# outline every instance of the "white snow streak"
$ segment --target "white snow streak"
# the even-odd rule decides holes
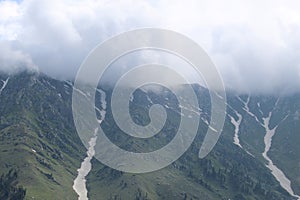
[[[256,115],[251,112],[248,103],[249,105],[250,97],[248,97],[246,102],[244,102],[240,97],[236,97],[244,104],[245,107],[243,107],[243,111],[244,109],[248,114],[254,118],[255,118],[256,122],[257,121],[261,126],[262,124],[259,120]]]
[[[238,113],[236,112],[234,113],[238,116],[238,120],[237,120],[233,117],[229,115],[228,115],[230,118],[231,122],[234,126],[235,127],[234,140],[234,144],[235,144],[241,148],[243,148],[241,144],[240,145],[239,134],[239,127],[242,120],[242,116]]]
[[[91,161],[95,153],[95,148],[94,150],[95,144],[96,146],[98,126],[95,130],[93,137],[90,139],[89,143],[89,147],[87,152],[87,156],[81,164],[81,167],[76,171],[78,171],[78,175],[74,181],[73,187],[74,191],[79,195],[78,200],[88,200],[86,184],[86,177],[89,173],[92,168],[92,166]],[[106,96],[105,92],[99,89],[95,90],[100,93],[101,103],[102,110],[98,109],[95,105],[95,109],[101,114],[101,119],[98,120],[99,124],[100,123],[104,120],[106,112]],[[78,90],[77,91],[81,93],[83,93],[82,91]],[[83,96],[87,97],[86,95]]]
[[[89,143],[89,147],[87,152],[87,156],[81,164],[81,167],[76,171],[78,171],[78,175],[74,181],[73,188],[78,195],[79,195],[78,200],[88,200],[87,194],[86,181],[86,177],[89,173],[92,167],[91,160],[93,157],[95,153],[95,149],[94,148],[96,144],[98,127],[97,129],[96,127],[93,137],[90,139]]]
[[[6,87],[9,80],[9,76],[4,82],[2,79],[3,84],[1,88],[0,89],[0,94],[1,94],[5,87]]]
[[[267,160],[268,164],[266,165],[271,171],[273,175],[283,188],[291,195],[298,198],[298,200],[300,200],[300,196],[299,196],[295,194],[294,193],[291,187],[291,182],[285,175],[273,162],[267,155],[271,147],[272,143],[272,139],[279,124],[275,127],[272,129],[269,128],[269,124],[272,114],[273,111],[271,111],[268,116],[268,117],[263,118],[264,123],[263,124],[264,127],[266,131],[266,134],[264,138],[265,148],[263,154],[262,154],[265,159]],[[283,122],[287,117],[287,116],[282,120]],[[278,100],[277,101],[275,107],[277,106]]]

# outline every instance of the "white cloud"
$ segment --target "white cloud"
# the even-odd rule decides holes
[[[6,1],[0,1],[0,39],[4,39],[11,40],[15,39],[20,28],[21,28],[19,24],[16,21],[16,20],[19,16],[20,15],[19,6],[16,2]]]
[[[11,1],[0,1],[0,64],[0,69],[12,71],[21,67],[15,67],[19,64],[31,66],[38,66],[40,70],[53,76],[70,78],[74,76],[80,64],[94,46],[111,36],[130,29],[142,27],[157,27],[171,29],[185,34],[193,39],[206,49],[219,68],[224,78],[227,87],[233,88],[243,91],[249,90],[259,92],[266,92],[300,88],[299,74],[300,52],[300,1],[273,1],[269,0],[263,1],[250,0],[242,1],[237,0],[219,1],[210,0],[164,1],[148,1],[118,0],[114,1],[78,0],[73,1],[69,0],[59,1],[24,0],[19,3]]]
[[[0,60],[1,66],[0,71],[4,71],[8,73],[13,73],[25,67],[29,68],[31,70],[38,70],[36,65],[33,62],[29,54],[23,52],[20,50],[12,48],[14,47],[9,43],[0,41],[0,47],[1,51],[0,56]]]

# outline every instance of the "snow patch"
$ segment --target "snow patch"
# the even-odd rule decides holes
[[[93,157],[95,154],[95,149],[94,147],[96,146],[97,138],[98,127],[96,127],[94,132],[93,137],[91,137],[88,143],[89,147],[87,152],[87,156],[81,164],[81,167],[77,170],[78,174],[75,180],[74,179],[73,187],[74,191],[79,195],[78,200],[88,200],[86,184],[86,177],[89,173],[92,168],[92,164],[91,161]],[[104,120],[106,112],[106,96],[105,92],[99,89],[95,90],[101,94],[101,106],[104,110],[101,110],[95,106],[95,109],[100,112],[101,116],[101,119],[98,119],[99,124],[100,123]],[[78,90],[76,91],[80,92],[82,91]]]
[[[4,82],[2,79],[3,84],[1,88],[0,89],[0,94],[1,94],[5,87],[6,87],[9,80],[9,76]]]
[[[264,137],[265,148],[263,154],[262,153],[263,156],[267,161],[268,162],[266,166],[270,169],[273,175],[280,184],[290,195],[295,197],[299,199],[297,200],[300,200],[300,196],[296,195],[291,187],[291,182],[281,170],[275,165],[274,164],[272,160],[268,157],[268,153],[271,147],[272,143],[272,139],[275,134],[277,128],[279,124],[272,129],[270,129],[269,124],[272,114],[273,111],[271,111],[268,116],[269,117],[263,118],[264,123],[263,124],[263,125],[266,131],[266,133]],[[289,116],[287,116],[281,121],[283,121]],[[278,100],[277,101],[275,107],[277,106]]]
[[[246,102],[244,102],[240,97],[236,97],[244,104],[243,110],[245,111],[251,116],[261,125],[263,125],[259,120],[256,115],[251,112],[249,106],[250,97],[248,97]]]
[[[238,120],[237,120],[233,117],[229,115],[228,115],[230,118],[232,124],[233,124],[235,128],[234,135],[234,144],[235,144],[241,148],[243,149],[242,145],[240,144],[239,135],[239,127],[241,123],[242,119],[242,116],[238,113],[236,112],[234,113],[238,116]]]

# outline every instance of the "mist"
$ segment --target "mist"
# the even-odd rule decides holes
[[[82,62],[96,45],[117,34],[137,28],[150,27],[169,29],[184,34],[192,39],[204,48],[218,68],[224,81],[226,88],[240,92],[263,93],[275,93],[279,91],[291,92],[300,91],[300,3],[296,1],[211,1],[207,0],[203,1],[194,0],[186,1],[109,1],[79,0],[73,1],[69,0],[59,1],[22,0],[24,1],[0,1],[0,70],[9,73],[14,73],[26,69],[42,72],[55,78],[64,79],[73,79]],[[128,60],[127,64],[134,64]]]

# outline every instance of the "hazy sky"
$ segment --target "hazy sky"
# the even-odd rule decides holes
[[[0,70],[11,72],[27,67],[37,69],[54,77],[67,78],[73,78],[81,63],[91,49],[104,40],[118,33],[136,28],[149,27],[164,28],[169,29],[185,34],[197,42],[206,50],[218,67],[223,77],[226,87],[244,91],[268,92],[300,89],[300,1],[252,0],[246,1],[236,0],[216,1],[212,0],[158,1],[108,0],[104,1],[86,0],[54,0],[50,1],[42,0],[25,0],[21,1],[0,1]]]

